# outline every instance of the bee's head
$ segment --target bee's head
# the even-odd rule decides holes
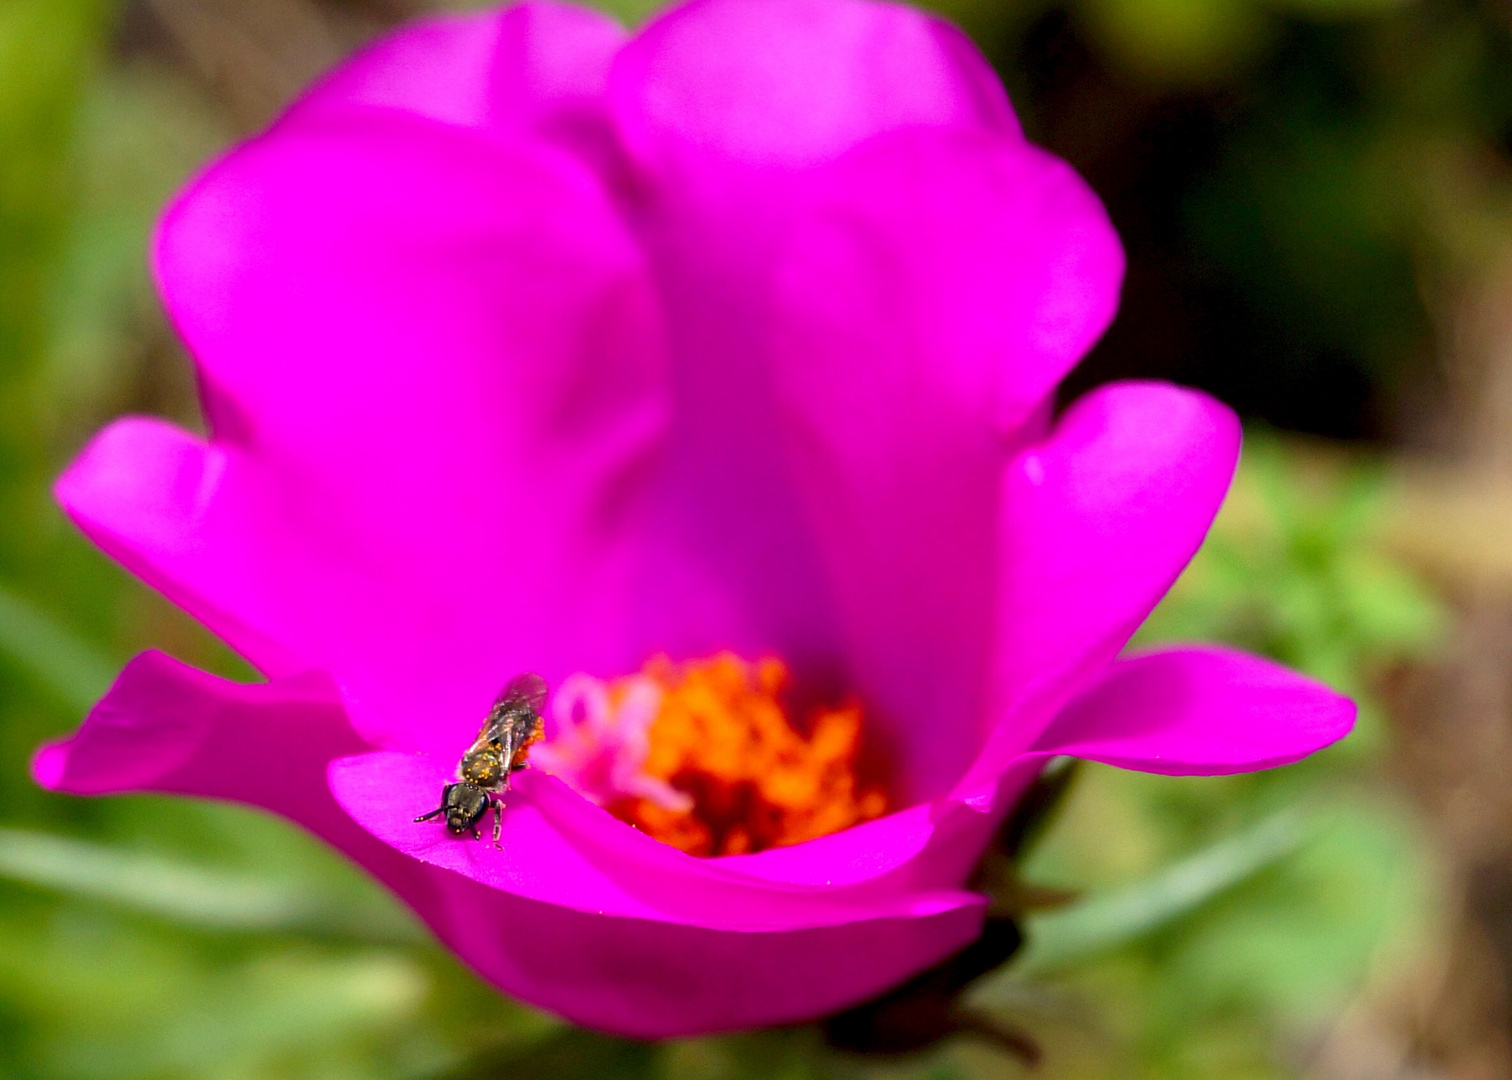
[[[447,828],[454,834],[459,835],[472,829],[487,810],[489,803],[486,791],[469,783],[461,782],[446,787],[443,801]]]

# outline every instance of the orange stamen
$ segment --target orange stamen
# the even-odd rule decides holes
[[[862,785],[855,770],[862,737],[862,712],[856,703],[817,709],[808,717],[806,738],[789,721],[778,699],[790,676],[781,660],[766,659],[753,665],[728,652],[709,659],[675,664],[664,657],[651,661],[636,679],[651,678],[662,691],[660,707],[648,730],[649,747],[641,771],[691,798],[691,808],[678,808],[667,800],[625,796],[609,803],[609,810],[658,839],[698,856],[748,853],[823,836],[886,813],[888,797],[880,787]]]

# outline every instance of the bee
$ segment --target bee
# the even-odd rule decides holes
[[[526,767],[529,747],[543,737],[541,713],[547,694],[547,684],[539,676],[527,673],[516,676],[507,684],[491,708],[473,744],[458,762],[458,780],[442,787],[441,806],[414,819],[418,823],[443,815],[448,829],[455,836],[471,830],[475,839],[481,839],[477,825],[491,805],[495,812],[492,840],[498,848],[503,811],[501,796],[508,791],[510,775]]]

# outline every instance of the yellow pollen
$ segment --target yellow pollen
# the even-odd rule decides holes
[[[856,703],[815,709],[806,720],[806,737],[791,723],[778,699],[790,676],[783,662],[768,658],[753,664],[727,652],[709,659],[678,663],[659,656],[636,679],[650,678],[661,690],[660,706],[648,730],[649,746],[641,772],[691,797],[691,809],[670,808],[667,800],[633,796],[616,799],[607,807],[616,815],[658,839],[697,856],[743,854],[823,836],[886,813],[888,797],[880,786],[862,784],[856,773],[862,735],[862,712]]]
[[[544,740],[544,730],[542,721],[537,718],[529,736],[516,748],[509,762],[509,768],[521,768],[527,763],[531,748],[536,744]]]

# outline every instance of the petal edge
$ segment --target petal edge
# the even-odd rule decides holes
[[[1125,768],[1167,775],[1219,775],[1289,765],[1345,737],[1352,728],[1357,710],[1351,699],[1269,660],[1220,647],[1192,647],[1146,654],[1119,661],[1061,712],[1042,736],[1035,750],[1079,757]]]

